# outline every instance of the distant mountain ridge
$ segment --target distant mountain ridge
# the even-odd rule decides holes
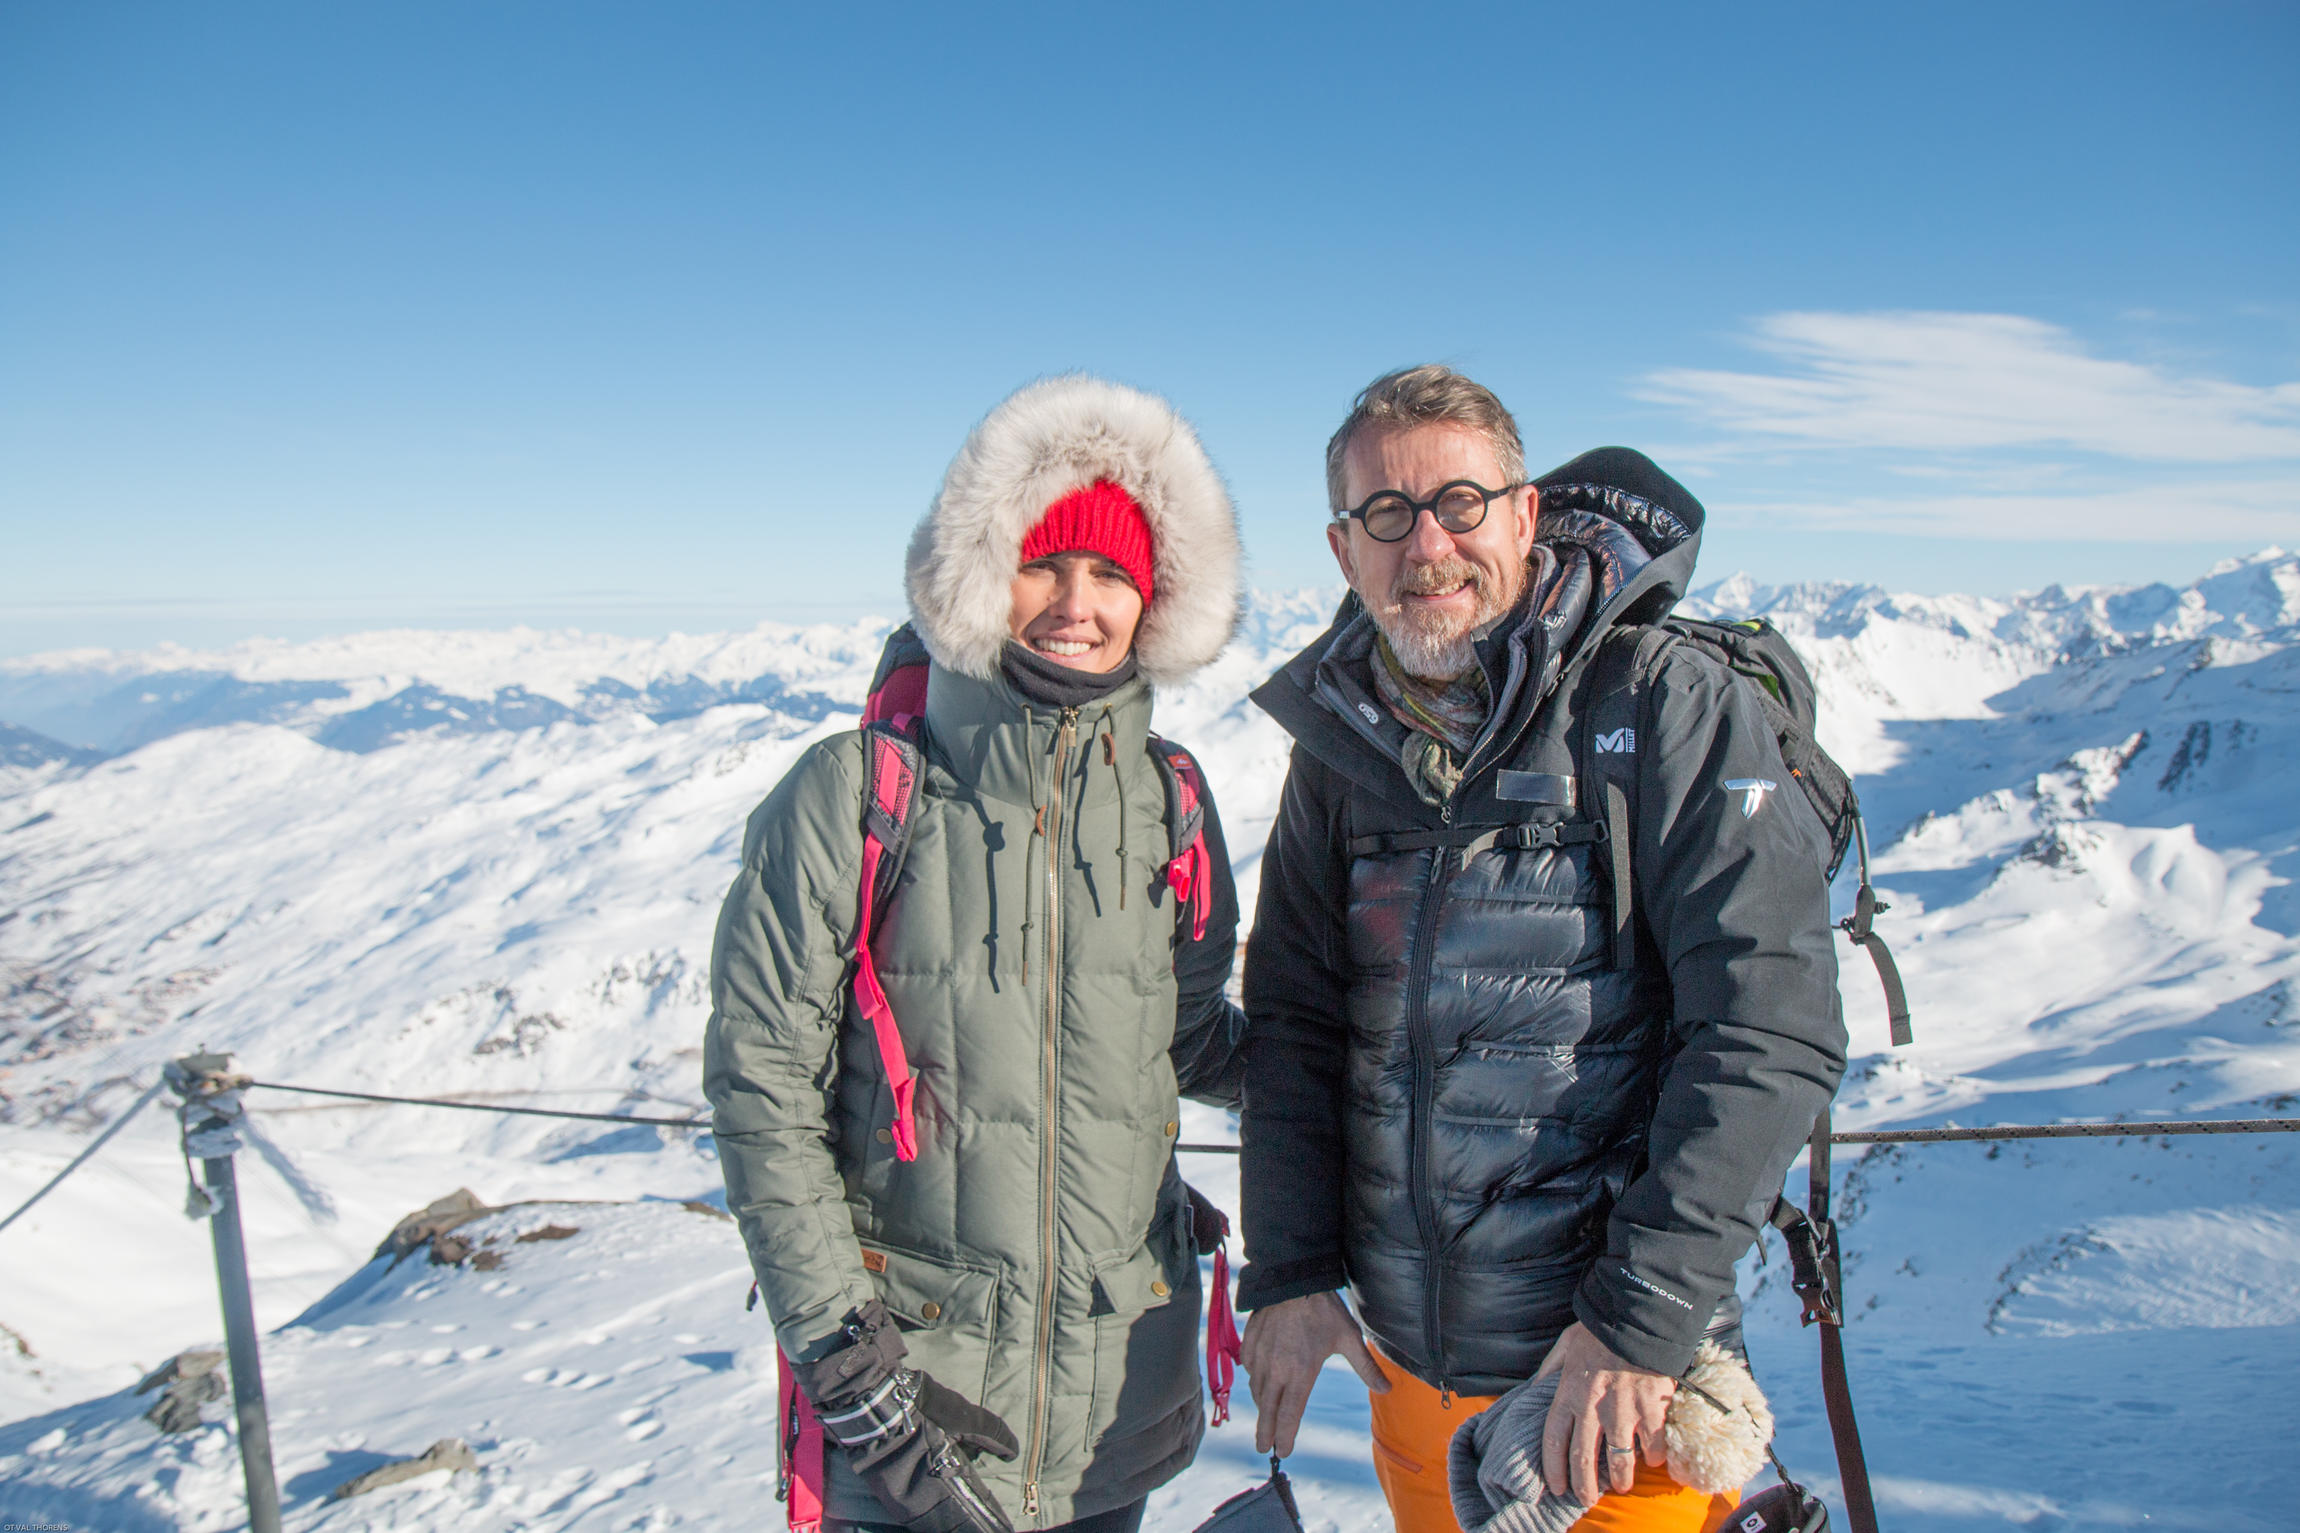
[[[0,767],[37,768],[60,764],[70,766],[88,765],[102,758],[103,753],[72,746],[35,731],[0,721]]]
[[[1694,591],[1681,609],[1689,615],[1761,615],[1826,636],[1842,636],[1871,618],[1916,623],[2030,649],[2062,661],[2208,637],[2239,639],[2274,634],[2300,624],[2300,556],[2272,546],[2243,558],[2227,560],[2187,586],[2050,586],[2039,592],[2006,598],[1895,595],[1878,586],[1833,582],[1764,585],[1742,572]]]
[[[365,752],[424,731],[477,733],[642,714],[660,722],[730,703],[762,703],[809,721],[858,702],[887,624],[800,628],[769,624],[741,634],[637,640],[574,633],[389,631],[293,644],[257,639],[223,650],[71,651],[0,662],[0,721],[40,732],[82,750],[116,754],[186,731],[237,723],[271,724],[299,731],[334,749]]]
[[[272,724],[297,730],[331,748],[363,753],[423,732],[482,733],[643,714],[660,723],[732,703],[759,703],[806,722],[857,704],[889,622],[869,621],[839,627],[761,626],[746,633],[647,640],[545,632],[386,631],[294,644],[256,639],[223,650],[65,651],[0,662],[0,724],[47,738],[71,752],[117,754],[182,732],[234,723]],[[1909,624],[1975,644],[1994,645],[2020,670],[2205,637],[2241,641],[2277,634],[2300,622],[2300,558],[2274,548],[2220,565],[2190,586],[2062,587],[2010,598],[1896,596],[1877,586],[1840,583],[1765,585],[1741,573],[1696,590],[1680,607],[1686,615],[1765,615],[1802,641],[1844,639],[1876,624]],[[1242,623],[1240,648],[1262,653],[1306,640],[1331,616],[1340,588],[1256,593]],[[0,756],[0,764],[33,766],[42,747],[29,738]],[[51,751],[40,760],[87,761]]]

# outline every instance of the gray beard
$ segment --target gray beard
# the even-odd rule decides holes
[[[1404,672],[1423,681],[1446,682],[1462,675],[1476,663],[1475,643],[1490,629],[1491,622],[1449,637],[1426,633],[1399,619],[1395,614],[1375,614],[1375,621]]]
[[[1402,596],[1412,589],[1412,575],[1402,573],[1399,586],[1384,603],[1364,603],[1405,673],[1424,681],[1446,682],[1464,674],[1477,663],[1475,646],[1509,613],[1524,590],[1525,576],[1521,576],[1511,591],[1497,592],[1478,571],[1472,571],[1479,607],[1466,628],[1433,632],[1406,619]]]

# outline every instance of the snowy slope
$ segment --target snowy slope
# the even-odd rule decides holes
[[[647,642],[565,635],[386,635],[205,653],[79,654],[0,664],[0,719],[67,747],[0,768],[0,1208],[12,1207],[148,1083],[159,1060],[204,1042],[270,1080],[673,1115],[693,1105],[710,924],[746,813],[808,741],[847,722],[884,630],[866,625]],[[1798,639],[1822,683],[1824,739],[1862,778],[1892,938],[1917,1007],[1918,1044],[1888,1052],[1875,982],[1857,954],[1844,975],[1856,1060],[1839,1108],[1843,1125],[2288,1113],[2300,1091],[2300,818],[2288,766],[2300,744],[2300,559],[2270,551],[2179,589],[2053,591],[2006,601],[1724,581],[1688,610],[1766,613]],[[722,1223],[677,1208],[717,1189],[703,1135],[255,1095],[267,1149],[243,1159],[260,1319],[278,1327],[349,1281],[358,1299],[271,1339],[278,1442],[295,1527],[708,1527],[757,1514],[759,1322],[740,1313],[740,1252]],[[2300,1437],[2300,1409],[2265,1381],[2300,1364],[2300,1168],[2282,1137],[1895,1151],[1839,1162],[1858,1318],[1849,1334],[1881,1498],[1895,1527],[2287,1524],[2265,1458],[2200,1485],[2187,1445]],[[161,1444],[118,1389],[165,1355],[218,1334],[203,1228],[184,1222],[171,1123],[149,1113],[0,1244],[0,1445],[9,1508],[88,1526],[226,1527],[235,1465],[221,1427]],[[1160,700],[1159,728],[1205,757],[1250,896],[1286,746],[1242,694],[1323,625],[1333,592],[1261,597],[1241,641],[1194,686]],[[523,1246],[495,1278],[434,1267],[361,1275],[370,1248],[399,1215],[461,1184],[493,1201],[670,1199],[587,1214],[565,1247]],[[1776,1247],[1749,1275],[1759,1368],[1779,1400],[1790,1461],[1825,1482],[1831,1455]],[[1364,1397],[1342,1375],[1327,1383],[1299,1469],[1321,1521],[1381,1526],[1363,1441]],[[325,1478],[454,1434],[481,1450],[478,1476],[324,1505]],[[1153,1513],[1179,1530],[1252,1474],[1249,1429],[1230,1427]],[[1228,1202],[1236,1171],[1225,1161],[1189,1169]],[[581,1391],[525,1377],[540,1369],[600,1378]],[[2177,1382],[2201,1362],[2227,1378],[2205,1393]],[[1184,1138],[1226,1135],[1220,1115],[1197,1111]]]

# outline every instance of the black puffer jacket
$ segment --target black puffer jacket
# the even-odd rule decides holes
[[[1248,949],[1243,1308],[1350,1284],[1363,1322],[1387,1354],[1429,1382],[1490,1394],[1532,1374],[1560,1331],[1577,1317],[1631,1363],[1679,1374],[1705,1329],[1733,1319],[1732,1271],[1844,1066],[1819,825],[1795,790],[1765,796],[1753,814],[1727,782],[1791,783],[1770,730],[1744,685],[1701,656],[1669,648],[1640,682],[1631,863],[1639,923],[1627,967],[1611,962],[1607,854],[1574,807],[1588,743],[1570,726],[1589,704],[1589,660],[1607,629],[1663,615],[1691,571],[1702,514],[1698,502],[1640,455],[1607,448],[1544,478],[1540,531],[1560,570],[1481,650],[1497,703],[1458,792],[1441,810],[1419,800],[1398,761],[1405,730],[1369,697],[1370,623],[1356,607],[1255,695],[1297,741],[1262,871],[1258,920]],[[1531,824],[1568,827],[1558,845],[1495,845],[1483,829]]]

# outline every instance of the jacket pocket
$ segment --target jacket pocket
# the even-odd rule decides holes
[[[990,1271],[865,1242],[863,1259],[880,1297],[901,1328],[912,1364],[978,1404],[985,1404],[992,1345],[997,1330],[999,1283]]]
[[[1094,1334],[1093,1391],[1087,1416],[1085,1442],[1089,1452],[1109,1440],[1126,1438],[1159,1425],[1194,1400],[1200,1387],[1196,1351],[1201,1290],[1196,1256],[1189,1243],[1187,1209],[1176,1182],[1140,1248],[1098,1270],[1092,1281],[1089,1311]]]
[[[1161,1228],[1158,1241],[1148,1242],[1127,1258],[1110,1265],[1093,1278],[1089,1315],[1098,1318],[1119,1314],[1130,1314],[1172,1303],[1177,1284],[1172,1262],[1155,1247],[1171,1240]]]

